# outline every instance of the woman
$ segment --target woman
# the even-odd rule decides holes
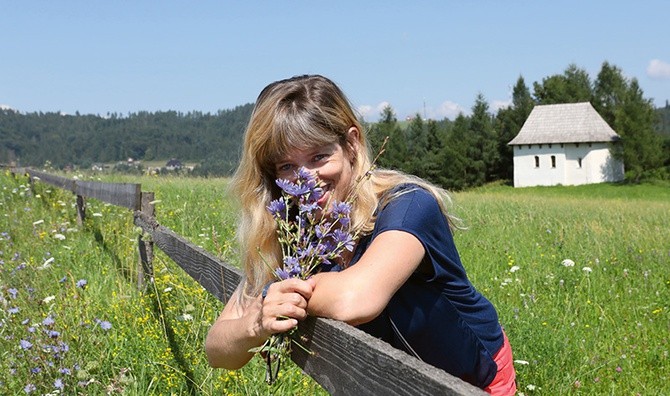
[[[325,202],[345,199],[357,183],[373,166],[363,129],[343,92],[328,78],[316,75],[296,77],[271,83],[259,95],[245,135],[243,155],[232,186],[243,204],[239,232],[245,277],[209,332],[206,342],[206,351],[211,366],[238,369],[253,357],[249,350],[262,344],[270,335],[290,330],[309,314],[345,321],[493,394],[513,394],[515,390],[511,348],[499,324],[496,310],[469,282],[452,238],[453,219],[447,214],[445,191],[418,178],[395,171],[376,169],[358,186],[351,214],[351,227],[362,235],[354,251],[328,272],[321,272],[306,280],[292,279],[271,283],[275,278],[272,268],[279,268],[282,258],[275,232],[275,221],[265,207],[280,194],[275,179],[292,179],[299,167],[317,173],[325,193],[319,202],[326,211]]]

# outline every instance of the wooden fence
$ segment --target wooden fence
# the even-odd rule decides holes
[[[304,371],[317,381],[325,390],[335,395],[484,395],[483,391],[441,370],[423,362],[356,328],[332,319],[309,317],[298,328],[308,353],[300,348],[293,348],[291,359]],[[85,198],[93,198],[134,211],[134,223],[151,236],[149,243],[139,238],[140,274],[137,285],[142,286],[152,277],[151,261],[155,244],[210,293],[224,303],[230,298],[240,280],[240,270],[222,261],[205,250],[194,245],[156,221],[152,204],[154,193],[142,192],[140,184],[88,182],[70,179],[27,168],[12,168],[14,175],[28,175],[32,184],[36,180],[73,192],[77,197],[78,222],[82,225],[85,215]]]

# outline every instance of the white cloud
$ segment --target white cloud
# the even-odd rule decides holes
[[[434,111],[431,111],[430,117],[436,119],[441,119],[445,118],[453,119],[457,117],[461,113],[468,113],[459,104],[449,101],[445,101],[438,106]]]
[[[0,110],[14,110],[15,112],[15,109],[8,105],[2,104],[0,104]]]
[[[356,110],[359,116],[366,121],[373,122],[378,120],[382,112],[385,107],[390,105],[388,101],[383,101],[378,104],[374,106],[372,105],[359,105]]]
[[[652,59],[649,64],[646,71],[648,76],[655,79],[670,79],[670,63],[664,62],[657,59]]]
[[[356,108],[356,110],[360,118],[368,120],[369,119],[369,115],[372,113],[373,107],[369,105],[361,105]]]

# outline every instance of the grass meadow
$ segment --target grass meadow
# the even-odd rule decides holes
[[[604,185],[515,189],[497,185],[454,194],[454,211],[468,228],[455,234],[459,250],[474,285],[495,303],[515,354],[519,392],[526,395],[557,394],[594,395],[670,395],[670,187],[647,185]],[[240,371],[210,370],[202,351],[205,334],[223,306],[156,249],[154,284],[143,294],[136,289],[138,233],[130,211],[89,199],[85,225],[77,227],[74,195],[38,182],[31,188],[26,178],[14,178],[6,172],[0,179],[0,394],[72,394],[183,395],[325,394],[320,387],[291,363],[283,365],[280,380],[271,387],[264,383],[264,367],[259,358]],[[157,221],[232,264],[238,263],[234,235],[236,208],[226,193],[226,179],[203,179],[106,176],[104,181],[141,183],[143,191],[155,191]],[[78,176],[92,181],[98,177]]]

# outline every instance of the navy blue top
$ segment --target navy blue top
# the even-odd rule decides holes
[[[393,189],[406,191],[378,211],[373,233],[360,239],[350,265],[355,265],[374,238],[385,231],[398,230],[410,233],[421,242],[425,250],[425,256],[415,271],[406,282],[395,294],[384,311],[372,321],[359,326],[362,330],[412,354],[416,354],[424,361],[481,388],[487,386],[497,374],[497,367],[492,356],[503,346],[503,336],[496,311],[492,304],[476,290],[468,279],[455,245],[446,218],[442,213],[434,196],[427,191],[415,185],[406,184]],[[394,333],[393,324],[402,336]]]

